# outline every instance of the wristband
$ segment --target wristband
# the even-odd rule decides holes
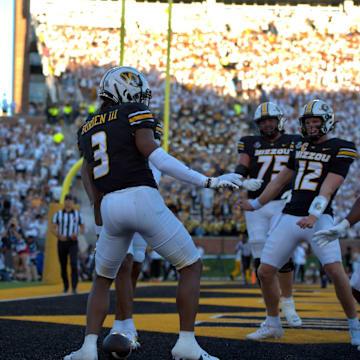
[[[100,235],[102,228],[103,227],[95,224],[94,226],[95,230],[95,233],[98,237]]]
[[[255,210],[259,209],[264,205],[261,205],[258,199],[258,198],[250,200],[249,199],[249,203],[254,209]]]
[[[211,186],[211,182],[212,182],[210,177],[209,177],[206,182],[205,187],[206,188],[210,188]]]
[[[314,198],[308,211],[309,215],[312,215],[318,218],[322,215],[326,208],[328,204],[328,202],[327,198],[321,195],[319,195]]]

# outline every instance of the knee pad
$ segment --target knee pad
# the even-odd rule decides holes
[[[288,273],[294,271],[295,267],[294,263],[291,257],[288,262],[284,265],[283,266],[283,267],[279,269],[279,273]]]

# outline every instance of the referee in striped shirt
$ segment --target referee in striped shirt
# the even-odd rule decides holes
[[[74,202],[71,194],[66,194],[64,202],[64,208],[55,213],[53,217],[51,230],[58,240],[58,253],[61,270],[61,275],[64,287],[64,293],[67,293],[69,289],[69,283],[67,273],[67,265],[68,255],[70,255],[72,293],[77,294],[78,272],[77,264],[78,260],[78,235],[84,233],[85,227],[79,211],[74,209]]]

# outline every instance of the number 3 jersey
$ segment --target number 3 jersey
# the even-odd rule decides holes
[[[248,199],[256,199],[263,191],[269,182],[276,177],[281,170],[286,166],[290,158],[291,146],[295,147],[301,145],[302,136],[296,135],[283,134],[274,142],[270,142],[261,136],[248,136],[242,137],[238,143],[238,153],[245,153],[250,157],[249,172],[250,178],[256,178],[264,180],[261,188],[256,191],[248,191]],[[279,200],[284,192],[290,189],[290,185],[281,190],[281,192],[274,200]]]
[[[91,167],[94,184],[99,191],[107,193],[131,187],[140,186],[148,186],[157,188],[157,186],[147,160],[138,150],[135,143],[135,130],[142,128],[150,128],[156,131],[156,126],[157,122],[150,111],[147,106],[139,103],[126,103],[109,108],[105,111],[96,114],[89,118],[87,122],[82,125],[78,132],[78,143],[79,149]]]
[[[302,143],[300,147],[295,145],[292,149],[289,161],[287,167],[295,172],[292,182],[292,194],[291,201],[285,207],[282,212],[297,216],[307,216],[309,208],[313,200],[319,193],[322,184],[329,173],[337,174],[345,178],[349,170],[351,163],[358,157],[354,143],[337,138],[333,138],[316,145],[308,142],[306,138],[303,138]],[[324,213],[332,215],[331,203],[336,194],[336,191],[332,196]]]

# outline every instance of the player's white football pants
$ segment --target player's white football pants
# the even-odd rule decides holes
[[[101,203],[101,210],[103,226],[96,248],[95,261],[97,274],[109,278],[115,278],[119,268],[128,250],[131,240],[136,232],[156,251],[179,270],[196,262],[199,258],[199,254],[190,235],[182,224],[167,207],[157,189],[145,186],[139,186],[113,192],[105,195]]]
[[[249,243],[251,251],[253,258],[260,258],[263,249],[270,229],[271,229],[278,216],[280,216],[282,210],[285,204],[285,200],[275,200],[268,203],[261,208],[257,210],[253,211],[245,211],[245,217],[246,223],[249,239]]]
[[[301,229],[296,223],[303,217],[286,214],[282,214],[278,218],[266,241],[261,257],[261,263],[265,263],[273,266],[279,269],[286,263],[298,244],[301,242],[305,241],[309,242],[315,254],[323,266],[324,265],[342,261],[340,245],[338,239],[321,248],[314,243],[312,241],[313,234],[317,231],[327,229],[335,225],[333,219],[330,215],[325,214],[321,215],[315,225],[312,229]]]

